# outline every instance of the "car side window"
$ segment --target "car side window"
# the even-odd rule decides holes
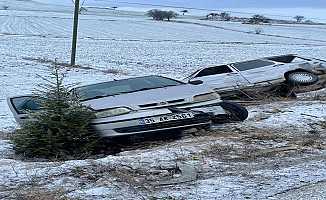
[[[230,66],[224,65],[220,66],[206,68],[200,71],[196,76],[197,77],[201,77],[213,75],[228,73],[230,73],[233,71],[228,67]]]
[[[297,57],[293,55],[286,55],[282,56],[278,56],[266,58],[266,59],[277,62],[285,63],[289,63],[293,62],[293,59],[294,61]]]
[[[257,68],[263,67],[271,65],[274,65],[274,62],[262,60],[250,60],[252,61],[248,61],[236,63],[235,63],[231,65],[240,71],[244,71]]]

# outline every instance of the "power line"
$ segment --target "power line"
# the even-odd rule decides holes
[[[108,1],[120,4],[133,5],[146,6],[159,7],[172,8],[181,9],[196,10],[201,11],[220,12],[225,12],[239,14],[254,15],[259,13],[247,12],[235,11],[216,9],[199,8],[193,7],[174,6],[173,5],[159,4],[142,3],[134,2],[123,1],[105,0]],[[280,17],[288,18],[292,18],[295,16],[283,15],[272,14],[260,13],[267,16]],[[321,18],[307,17],[307,19],[322,20],[326,20],[325,18]],[[91,6],[89,7],[96,8],[108,9],[110,8],[101,7]]]

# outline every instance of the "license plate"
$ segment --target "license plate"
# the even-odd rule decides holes
[[[194,114],[192,113],[179,113],[181,114],[176,114],[166,115],[155,117],[140,119],[139,122],[142,125],[154,124],[159,123],[173,121],[179,120],[188,119],[194,118]]]

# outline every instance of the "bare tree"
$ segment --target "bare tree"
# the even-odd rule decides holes
[[[175,12],[173,11],[168,11],[168,13],[167,11],[165,15],[168,20],[169,22],[171,18],[175,18],[179,15]]]
[[[151,10],[149,10],[146,15],[153,18],[153,20],[164,20],[163,16],[162,11],[155,9]]]
[[[80,7],[79,12],[79,14],[85,14],[88,10],[84,7]]]
[[[302,21],[306,18],[303,16],[298,15],[293,18],[298,22],[296,23],[299,23],[304,22]]]
[[[153,10],[151,10],[147,12],[147,15],[151,17],[155,20],[159,20],[164,21],[162,20],[167,19],[169,21],[171,20],[169,19],[175,18],[179,15],[173,11],[163,11],[155,9]]]
[[[179,12],[183,13],[184,16],[185,14],[190,12],[189,11],[187,10],[183,10]]]
[[[231,18],[230,14],[226,12],[222,12],[220,15],[222,20],[226,21],[230,21],[231,19]]]
[[[220,16],[220,14],[216,13],[208,13],[210,14],[206,15],[206,19],[213,18],[214,18],[218,16]]]
[[[256,14],[258,15],[254,15],[249,19],[249,23],[252,24],[256,24],[267,23],[271,22],[269,21],[271,20],[262,15],[260,15]]]

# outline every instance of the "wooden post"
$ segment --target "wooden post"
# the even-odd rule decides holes
[[[71,61],[71,66],[75,66],[76,54],[77,43],[78,27],[79,10],[79,2],[80,2],[79,0],[75,0],[75,8],[74,15],[73,32],[72,44]]]

